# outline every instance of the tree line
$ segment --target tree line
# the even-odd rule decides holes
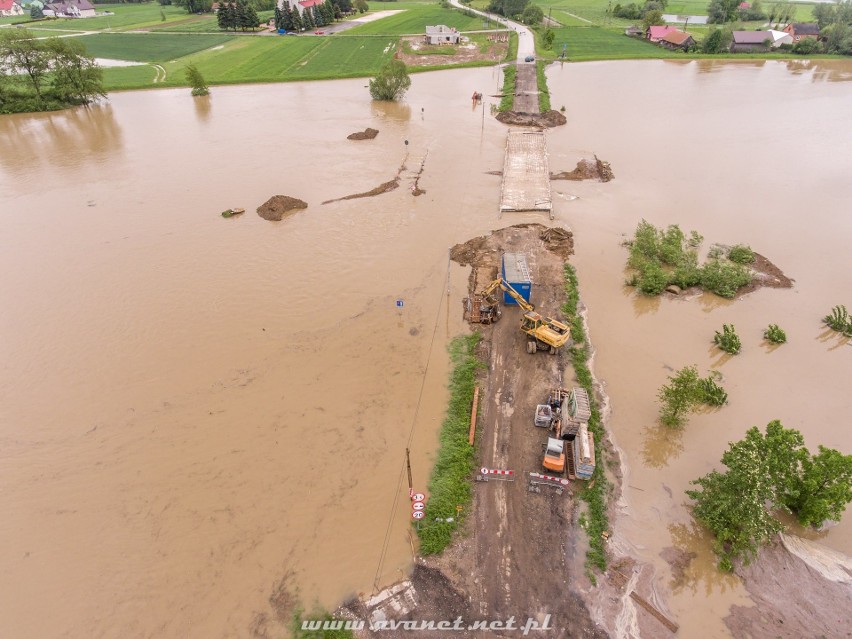
[[[296,8],[292,8],[286,1],[282,9],[275,7],[275,25],[277,29],[294,32],[305,30],[311,30],[315,28],[329,25],[336,19],[341,18],[343,14],[352,11],[352,5],[350,0],[338,0],[334,2],[326,0],[324,3],[305,8],[301,13]]]
[[[13,113],[57,110],[71,106],[88,104],[106,96],[102,83],[102,70],[87,53],[84,46],[74,39],[49,38],[44,40],[36,40],[30,31],[19,29],[5,29],[0,34],[0,113]]]
[[[260,22],[256,11],[252,5],[248,4],[243,0],[238,0],[234,3],[221,3],[217,12],[217,22],[220,29],[237,31],[238,28],[242,31],[249,29],[253,30],[260,26]]]

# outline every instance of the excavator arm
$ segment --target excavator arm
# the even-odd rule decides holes
[[[524,299],[504,278],[496,278],[482,293],[483,299],[489,300],[495,300],[491,303],[497,303],[492,294],[499,288],[511,296],[525,312],[534,311],[535,307]]]

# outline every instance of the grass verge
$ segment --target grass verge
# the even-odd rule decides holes
[[[513,31],[509,35],[509,44],[505,60],[511,62],[517,60],[518,50],[519,37],[517,33]]]
[[[579,293],[576,271],[572,265],[566,263],[564,267],[565,285],[567,300],[562,310],[568,319],[574,344],[569,351],[578,382],[589,394],[591,409],[591,416],[588,422],[589,429],[593,434],[596,442],[595,451],[596,468],[590,482],[580,495],[588,507],[588,516],[584,527],[588,534],[589,544],[586,560],[587,574],[594,584],[596,582],[592,569],[606,570],[607,562],[605,543],[602,533],[606,532],[609,526],[606,503],[609,484],[605,474],[605,466],[602,452],[605,434],[601,419],[600,411],[593,392],[593,377],[588,366],[589,350],[588,341],[582,318],[578,313]]]
[[[329,612],[321,610],[312,612],[307,619],[303,610],[298,609],[294,612],[291,627],[291,638],[296,639],[354,639],[353,627],[357,624],[349,620],[335,619]]]
[[[449,381],[450,396],[447,414],[440,433],[440,446],[429,483],[429,496],[423,520],[417,525],[417,532],[421,542],[421,554],[426,555],[439,553],[451,542],[453,533],[463,517],[464,510],[458,512],[456,506],[466,509],[472,499],[471,476],[475,463],[474,448],[468,444],[469,424],[477,371],[482,365],[476,358],[475,351],[481,337],[479,333],[465,336],[458,336],[451,341],[449,348],[453,369]]]
[[[516,67],[510,64],[503,68],[504,80],[502,90],[503,97],[501,99],[499,107],[499,111],[503,112],[512,110],[514,102],[514,97],[516,82]]]
[[[537,71],[537,85],[539,93],[539,109],[541,113],[545,113],[551,110],[550,97],[545,73],[546,63],[541,60],[536,61]]]

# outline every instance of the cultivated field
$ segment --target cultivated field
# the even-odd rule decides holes
[[[230,41],[234,37],[222,34],[200,35],[189,37],[172,34],[157,34],[102,33],[93,35],[82,36],[76,40],[84,44],[89,54],[95,57],[144,62],[164,62],[189,55]]]

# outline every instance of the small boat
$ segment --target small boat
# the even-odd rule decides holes
[[[243,208],[237,207],[225,210],[221,213],[222,217],[227,218],[238,215],[243,214],[246,210]]]

